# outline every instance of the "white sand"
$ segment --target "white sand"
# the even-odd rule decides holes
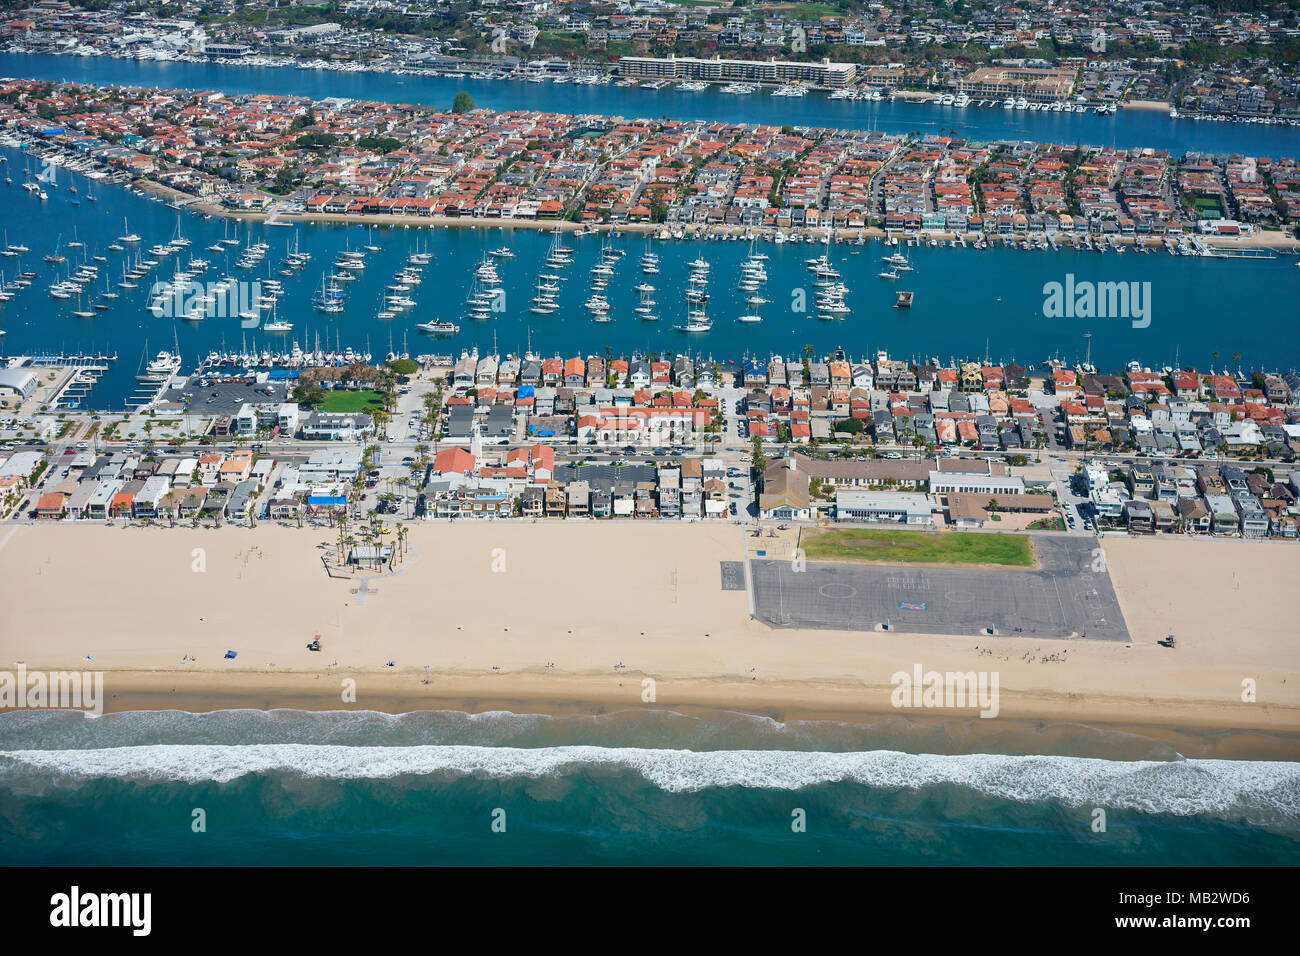
[[[385,692],[432,687],[462,696],[640,702],[643,677],[652,677],[660,706],[695,701],[747,709],[771,707],[840,712],[888,708],[889,675],[919,663],[927,669],[999,670],[1006,713],[1300,729],[1300,658],[1294,638],[1300,553],[1293,545],[1183,540],[1107,540],[1105,550],[1134,641],[1131,647],[1100,642],[775,630],[748,618],[747,594],[720,590],[719,560],[741,560],[748,537],[733,524],[509,522],[413,526],[409,556],[400,574],[370,578],[363,596],[356,580],[330,579],[321,565],[335,538],[329,531],[263,525],[255,529],[119,528],[67,523],[21,527],[0,534],[0,576],[7,601],[0,625],[0,667],[67,668],[106,670],[109,692],[169,683],[194,693],[264,694],[263,706],[277,706],[277,695],[314,687],[336,694],[337,670]],[[1024,663],[1026,651],[1048,654],[1069,648],[1068,663]],[[1256,679],[1258,703],[1241,703],[1241,680]],[[771,556],[786,553],[793,538],[761,540]],[[1179,638],[1176,651],[1155,645],[1172,626]],[[304,646],[319,633],[324,651],[312,654]],[[227,648],[239,651],[235,662],[221,660]],[[975,645],[995,650],[994,656],[977,656]]]

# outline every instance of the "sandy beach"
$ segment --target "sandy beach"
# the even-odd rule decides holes
[[[396,575],[330,578],[322,559],[335,548],[330,531],[273,526],[212,529],[20,525],[0,534],[0,576],[7,599],[0,631],[0,668],[103,670],[109,710],[174,708],[198,710],[245,706],[398,711],[444,707],[592,713],[631,707],[724,708],[786,719],[892,713],[890,676],[898,670],[997,670],[1001,679],[1001,716],[1174,726],[1300,731],[1300,659],[1293,636],[1300,600],[1291,584],[1300,568],[1300,553],[1292,544],[1172,539],[1107,539],[1105,553],[1133,640],[1131,645],[1098,642],[772,629],[750,618],[746,591],[721,591],[720,560],[740,560],[755,540],[731,524],[508,522],[413,526],[409,554]],[[761,542],[770,557],[790,552],[793,532]],[[1176,651],[1156,645],[1172,628],[1179,638]],[[1255,680],[1255,701],[1241,701],[1245,678]],[[319,634],[323,650],[313,654],[305,645]],[[348,682],[355,682],[355,700],[343,699]]]
[[[1167,112],[1171,107],[1171,103],[1165,101],[1149,100],[1130,100],[1120,104],[1122,108],[1129,109]]]

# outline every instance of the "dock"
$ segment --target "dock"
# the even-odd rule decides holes
[[[117,354],[74,353],[65,355],[55,354],[28,356],[0,357],[0,367],[57,370],[62,374],[60,380],[52,386],[45,401],[51,408],[73,410],[85,408],[87,398],[111,363],[117,360]]]

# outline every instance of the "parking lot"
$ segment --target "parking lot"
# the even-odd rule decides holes
[[[274,401],[286,402],[290,400],[291,388],[287,381],[277,381],[257,383],[241,381],[224,381],[214,378],[207,380],[192,378],[181,388],[169,388],[162,397],[162,401],[180,403],[188,400],[191,413],[201,415],[235,415],[244,403]]]
[[[873,631],[881,627],[912,633],[987,635],[990,627],[1000,636],[1030,636],[1048,638],[1085,637],[1092,640],[1129,641],[1129,636],[1108,574],[1096,553],[1096,542],[1089,537],[1034,535],[1039,562],[1038,570],[928,568],[920,565],[874,565],[810,563],[800,572],[787,561],[755,560],[752,565],[756,615],[771,626]]]

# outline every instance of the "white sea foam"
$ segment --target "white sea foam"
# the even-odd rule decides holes
[[[730,787],[794,790],[820,784],[847,782],[873,788],[918,789],[947,784],[1018,802],[1052,801],[1069,806],[1100,806],[1156,813],[1294,818],[1300,814],[1300,763],[1219,760],[1145,761],[1126,762],[1061,756],[934,755],[881,751],[842,753],[794,751],[697,751],[569,746],[530,749],[469,746],[361,747],[330,745],[260,744],[243,746],[161,745],[81,750],[17,750],[0,752],[0,777],[37,774],[73,779],[124,778],[146,781],[228,782],[249,774],[282,773],[329,779],[379,779],[407,775],[470,775],[501,779],[576,774],[593,768],[626,769],[638,773],[655,786],[671,793]]]

